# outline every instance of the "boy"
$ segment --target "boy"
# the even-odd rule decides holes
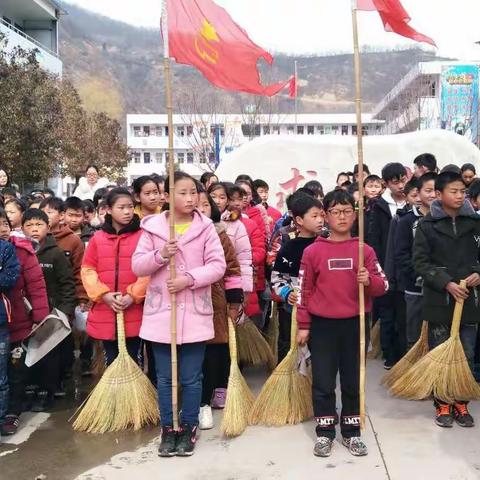
[[[278,350],[279,362],[284,358],[290,347],[291,306],[297,302],[298,296],[294,289],[298,287],[298,278],[301,260],[304,250],[314,242],[316,237],[321,232],[324,222],[323,206],[318,200],[305,194],[300,194],[293,200],[291,209],[297,230],[297,237],[287,241],[278,253],[273,269],[271,279],[272,291],[284,301],[279,310],[279,329]]]
[[[396,269],[399,287],[403,291],[406,305],[406,335],[407,349],[411,348],[417,341],[420,335],[423,320],[422,315],[423,298],[422,289],[413,266],[413,246],[414,238],[419,221],[430,212],[431,203],[436,199],[435,188],[435,181],[437,174],[433,172],[428,172],[417,179],[418,195],[420,204],[414,204],[411,209],[400,217],[397,225],[393,250],[393,258]]]
[[[63,206],[64,212],[64,223],[79,237],[86,248],[90,239],[95,233],[94,229],[89,226],[86,220],[85,206],[84,201],[77,197],[72,196],[66,199]]]
[[[49,220],[46,213],[38,209],[28,209],[23,216],[22,227],[25,235],[39,243],[39,248],[37,256],[44,275],[50,309],[57,308],[69,317],[73,316],[76,301],[75,294],[75,279],[71,265],[62,250],[58,247],[54,238],[49,232]],[[38,412],[46,410],[53,400],[53,396],[61,381],[63,344],[68,340],[69,336],[37,363],[35,368],[41,375],[40,388],[32,411]]]
[[[417,156],[414,160],[414,176],[419,177],[429,172],[437,172],[437,161],[434,155],[429,153],[425,153]]]
[[[423,318],[429,322],[429,344],[430,350],[449,339],[455,300],[465,299],[460,332],[460,336],[469,365],[473,372],[474,355],[480,315],[477,288],[480,284],[479,246],[480,242],[480,218],[465,198],[466,187],[460,173],[444,172],[439,175],[435,181],[436,200],[432,202],[431,212],[424,217],[417,227],[415,238],[413,259],[416,273],[422,277],[424,298]],[[436,424],[442,427],[452,427],[454,419],[461,427],[474,427],[474,421],[467,408],[467,402],[456,401],[451,406],[435,398],[436,416]],[[467,282],[467,288],[463,289],[458,283],[464,278]]]
[[[381,266],[385,267],[387,244],[391,221],[397,210],[405,206],[405,195],[404,190],[406,182],[406,170],[401,163],[389,163],[382,170],[382,178],[387,187],[385,191],[373,206],[368,228],[368,242],[374,249]],[[395,295],[390,293],[375,302],[375,316],[380,318],[381,334],[381,344],[383,353],[385,369],[390,369],[400,357],[396,347]]]
[[[382,181],[379,176],[373,174],[368,176],[367,177],[364,182],[364,189],[365,195],[369,201],[373,199],[379,198],[382,193],[383,189]]]
[[[351,229],[355,219],[355,204],[353,199],[346,191],[336,190],[327,194],[324,200],[326,219],[330,228],[330,237],[326,239],[319,237],[303,254],[299,275],[301,288],[298,303],[297,321],[299,329],[298,342],[302,345],[309,341],[312,365],[312,390],[317,439],[314,449],[315,456],[327,457],[331,454],[338,416],[336,412],[336,378],[339,370],[343,405],[340,419],[343,442],[353,456],[367,456],[367,448],[360,437],[359,394],[359,312],[358,285],[363,284],[365,288],[365,299],[366,313],[371,310],[371,297],[383,295],[388,289],[388,284],[372,248],[365,244],[365,267],[360,269],[358,265],[358,238],[351,238]]]
[[[279,211],[268,204],[269,192],[269,186],[264,180],[258,179],[253,182],[253,186],[258,195],[260,199],[262,204],[267,212],[270,230],[272,234],[276,223],[282,216],[282,215]]]
[[[475,179],[470,185],[468,191],[468,196],[469,200],[472,205],[472,206],[477,213],[478,215],[480,212],[480,179]]]

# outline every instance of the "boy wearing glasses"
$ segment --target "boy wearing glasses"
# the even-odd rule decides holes
[[[358,263],[359,246],[357,238],[352,238],[351,231],[355,218],[355,204],[352,196],[342,190],[336,190],[327,194],[323,201],[330,230],[329,239],[320,237],[304,252],[300,269],[300,294],[297,302],[298,342],[302,345],[308,342],[311,354],[313,380],[312,391],[317,439],[314,448],[314,455],[322,457],[330,456],[336,433],[335,425],[340,422],[336,409],[336,378],[339,371],[342,396],[342,409],[340,420],[343,445],[355,456],[365,456],[369,452],[360,437],[359,395],[359,283],[365,286],[365,310],[370,313],[372,298],[384,295],[388,289],[388,283],[372,248],[365,244],[365,266],[360,269]]]

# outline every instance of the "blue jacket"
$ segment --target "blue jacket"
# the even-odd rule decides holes
[[[16,256],[14,245],[4,240],[0,240],[0,331],[7,331],[10,312],[10,306],[8,298],[8,295],[10,291],[15,285],[20,273],[20,265]]]

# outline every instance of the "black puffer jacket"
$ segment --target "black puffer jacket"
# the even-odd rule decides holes
[[[424,318],[431,323],[451,324],[455,301],[446,290],[447,284],[452,281],[456,283],[474,273],[480,273],[479,253],[480,249],[480,217],[476,214],[468,201],[464,203],[457,217],[452,218],[443,209],[440,201],[436,200],[432,205],[431,213],[426,216],[419,222],[416,232],[414,243],[414,262],[415,270],[424,280]],[[479,293],[478,288],[471,288],[469,297],[465,302],[462,319],[462,323],[474,324],[480,322],[480,316]]]

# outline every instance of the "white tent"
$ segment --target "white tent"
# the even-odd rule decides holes
[[[303,135],[275,136],[271,135],[256,139],[231,152],[223,159],[216,172],[221,181],[234,181],[239,174],[249,174],[253,179],[260,178],[266,181],[270,187],[270,203],[283,210],[286,197],[309,180],[315,179],[321,182],[326,192],[334,188],[337,174],[343,171],[352,171],[357,161],[357,138],[352,136],[307,136]],[[383,166],[390,162],[399,162],[408,167],[413,168],[413,160],[417,155],[428,152],[434,154],[440,168],[448,164],[455,164],[459,166],[465,163],[472,163],[480,172],[480,150],[466,138],[444,130],[427,130],[405,134],[364,137],[364,160],[371,172],[379,175]]]

